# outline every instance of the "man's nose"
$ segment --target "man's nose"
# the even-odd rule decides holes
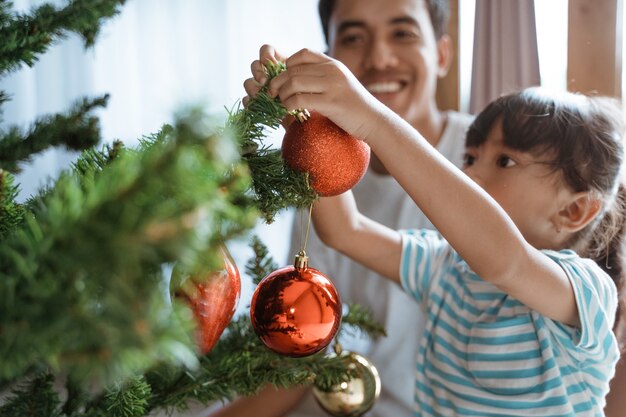
[[[376,39],[371,42],[365,61],[366,69],[384,70],[396,66],[398,62],[397,57],[392,47],[384,40],[380,39]]]

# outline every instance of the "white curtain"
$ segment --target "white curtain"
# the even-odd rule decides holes
[[[470,107],[470,113],[475,114],[479,112],[491,101],[501,95],[526,87],[540,85],[540,78],[534,6],[534,0],[476,0],[475,25]]]
[[[0,89],[8,91],[13,100],[3,106],[3,125],[18,124],[25,126],[38,115],[66,110],[75,100],[84,95],[112,94],[108,107],[99,113],[104,141],[120,139],[131,146],[140,136],[157,131],[162,124],[171,121],[174,113],[184,105],[200,103],[219,116],[225,116],[224,107],[231,108],[244,93],[242,85],[244,79],[250,77],[249,64],[258,54],[258,48],[264,43],[274,43],[283,53],[292,53],[304,46],[323,51],[324,44],[317,16],[317,0],[272,0],[261,2],[253,0],[129,0],[123,8],[121,14],[106,22],[94,48],[85,51],[79,38],[73,35],[53,46],[33,68],[26,67],[0,80]],[[66,166],[69,157],[57,152],[51,152],[55,156],[47,156],[35,166],[41,175],[53,174],[59,166]],[[40,182],[32,168],[23,178],[22,184],[26,195],[34,191]],[[46,2],[42,0],[16,0],[15,10],[24,11]],[[53,4],[64,5],[65,1],[55,0]]]

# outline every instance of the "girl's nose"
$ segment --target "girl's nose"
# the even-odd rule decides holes
[[[383,40],[373,40],[369,46],[369,49],[366,56],[365,63],[366,69],[384,70],[396,66],[398,62],[397,56],[395,54],[392,47],[388,43]]]
[[[484,181],[482,177],[479,173],[479,171],[476,166],[465,167],[464,172],[465,174],[482,188],[484,189]]]

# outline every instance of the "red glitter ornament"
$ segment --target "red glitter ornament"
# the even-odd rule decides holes
[[[196,338],[199,349],[202,354],[208,353],[214,346],[229,323],[233,316],[240,296],[241,283],[240,274],[228,250],[222,245],[220,252],[223,268],[217,271],[209,272],[206,277],[191,276],[182,278],[177,277],[173,280],[178,280],[180,286],[175,292],[176,296],[185,299],[192,310],[196,324]]]
[[[330,280],[318,270],[307,266],[306,256],[298,255],[294,266],[288,266],[277,270],[269,274],[260,282],[253,295],[250,310],[251,322],[254,330],[264,344],[274,352],[291,357],[301,357],[313,354],[325,348],[331,341],[338,330],[341,319],[341,303],[336,289]]]
[[[309,173],[311,178],[311,186],[320,196],[333,196],[338,195],[352,188],[363,176],[368,166],[370,157],[370,149],[368,145],[350,135],[326,117],[313,111],[307,120],[303,121],[296,120],[287,127],[281,148],[282,156],[287,166],[296,171]]]

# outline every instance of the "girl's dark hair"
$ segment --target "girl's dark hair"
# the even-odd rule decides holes
[[[426,4],[437,41],[441,36],[447,33],[447,28],[449,17],[449,7],[448,0],[423,0]],[[318,10],[327,46],[329,41],[329,22],[337,0],[320,0],[318,4]]]
[[[617,101],[606,97],[591,97],[573,93],[548,94],[545,89],[534,87],[512,94],[500,97],[488,105],[476,118],[467,132],[466,147],[476,147],[485,142],[487,135],[496,122],[501,119],[504,144],[509,148],[550,158],[548,163],[554,171],[560,173],[566,184],[575,192],[589,191],[604,202],[604,208],[594,221],[574,236],[568,245],[582,256],[594,259],[615,281],[620,295],[620,305],[624,306],[623,284],[626,272],[626,246],[625,242],[626,228],[626,187],[623,179],[625,122],[624,115]]]

